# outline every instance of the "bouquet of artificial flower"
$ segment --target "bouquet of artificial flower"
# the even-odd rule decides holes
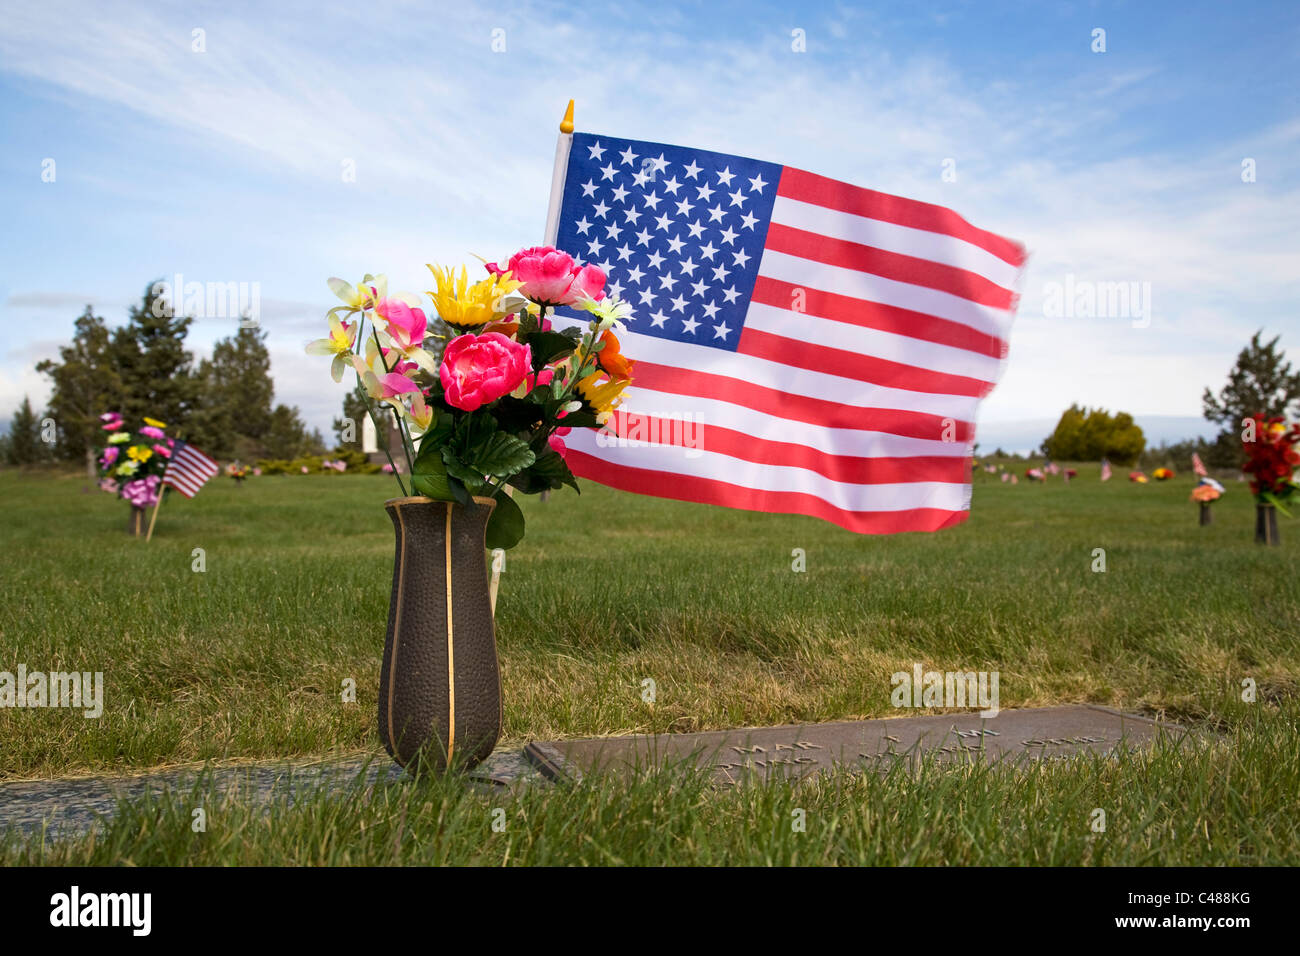
[[[1152,477],[1159,481],[1164,481],[1169,480],[1175,477],[1175,473],[1172,469],[1165,467],[1157,467],[1152,473]]]
[[[1289,514],[1285,506],[1300,488],[1294,477],[1295,471],[1300,464],[1300,455],[1295,446],[1300,440],[1300,423],[1292,425],[1289,431],[1282,417],[1265,419],[1263,415],[1254,415],[1254,441],[1243,441],[1243,450],[1248,458],[1242,470],[1251,476],[1250,486],[1259,503],[1275,505],[1283,514]]]
[[[143,424],[135,433],[125,429],[121,415],[115,411],[100,415],[103,430],[107,432],[106,446],[99,455],[98,463],[102,476],[100,483],[101,489],[118,495],[136,507],[151,507],[157,502],[160,491],[161,479],[175,442],[165,434],[166,424],[148,417],[143,418]]]
[[[1202,477],[1190,496],[1192,501],[1207,504],[1211,503],[1219,499],[1225,491],[1224,486],[1213,478]]]
[[[226,473],[239,484],[249,476],[251,470],[249,466],[236,462],[227,466]]]
[[[307,345],[308,353],[333,356],[332,375],[337,382],[350,367],[358,374],[358,391],[379,431],[378,406],[393,408],[402,437],[405,462],[389,469],[406,495],[403,473],[409,476],[410,493],[467,504],[473,495],[491,497],[497,502],[487,529],[488,547],[512,548],[524,535],[524,516],[505,488],[528,494],[578,485],[566,462],[563,436],[573,427],[601,428],[621,401],[634,369],[615,336],[631,308],[604,294],[605,273],[551,247],[531,247],[514,254],[503,267],[489,263],[486,277],[472,283],[466,271],[429,266],[435,288],[425,293],[450,335],[431,335],[420,296],[388,293],[386,277],[366,275],[356,287],[338,278],[328,284],[344,304],[329,311],[330,336]],[[592,317],[585,327],[553,328],[549,313],[560,305],[586,311]]]

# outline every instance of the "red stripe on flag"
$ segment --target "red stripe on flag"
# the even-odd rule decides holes
[[[173,476],[169,475],[163,479],[162,484],[173,488],[187,498],[192,498],[193,494],[180,485],[175,481]]]
[[[882,386],[911,391],[982,398],[992,390],[994,383],[907,365],[855,352],[784,337],[747,327],[742,330],[737,353]]]
[[[969,326],[924,313],[819,290],[760,275],[756,279],[752,301],[774,307],[789,310],[796,300],[796,294],[801,293],[802,312],[809,315],[970,351],[1000,359],[1006,356],[1007,344],[999,338],[979,331]]]
[[[917,508],[900,511],[860,512],[841,509],[816,496],[794,492],[761,491],[715,480],[613,464],[571,448],[565,459],[575,475],[621,490],[658,497],[762,512],[805,515],[824,519],[856,533],[881,534],[936,531],[964,522],[969,512],[926,508]]]
[[[764,465],[801,468],[818,473],[833,481],[846,484],[890,484],[912,482],[940,482],[968,485],[971,475],[969,458],[948,456],[888,457],[864,457],[836,455],[795,443],[761,439],[749,434],[720,426],[701,423],[691,423],[689,444],[683,421],[619,411],[612,416],[611,429],[619,435],[634,441],[645,441],[647,436],[658,444],[698,449]]]
[[[718,400],[744,406],[766,414],[823,427],[873,431],[926,440],[941,440],[948,419],[938,415],[899,409],[858,407],[781,391],[719,374],[686,370],[654,364],[641,360],[636,363],[634,384],[649,390]],[[962,442],[973,440],[974,430],[970,422],[954,421],[953,441]]]
[[[873,219],[951,236],[978,246],[1013,266],[1021,266],[1026,258],[1025,250],[1018,244],[990,232],[974,227],[958,214],[946,208],[862,188],[786,166],[782,172],[777,191],[778,195]]]
[[[768,229],[765,249],[947,293],[990,307],[1005,310],[1011,307],[1014,297],[1012,292],[975,273],[942,263],[885,250],[839,238],[835,238],[773,222]]]

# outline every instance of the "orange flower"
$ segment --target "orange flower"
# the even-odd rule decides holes
[[[1192,500],[1198,502],[1211,502],[1216,500],[1221,496],[1220,492],[1212,486],[1207,484],[1201,484],[1194,489],[1191,495]]]
[[[600,368],[614,378],[619,379],[626,379],[630,377],[634,363],[621,353],[621,346],[619,341],[612,331],[607,330],[601,337],[604,346],[597,354],[597,360]]]

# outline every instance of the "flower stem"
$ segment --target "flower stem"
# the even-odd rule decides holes
[[[369,396],[362,383],[360,373],[357,371],[357,393],[362,400],[378,436],[381,432],[381,427]],[[389,451],[386,439],[382,444],[383,450],[404,498],[410,494],[402,480]],[[365,312],[362,310],[358,324],[358,334],[357,341],[362,341],[365,318]],[[386,429],[382,429],[385,439],[387,434]]]

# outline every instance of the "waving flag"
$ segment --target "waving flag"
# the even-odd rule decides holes
[[[1108,459],[1104,458],[1103,457],[1101,465],[1100,479],[1103,483],[1112,477],[1112,469]]]
[[[1025,253],[1020,245],[975,227],[948,209],[865,189],[785,166],[715,152],[574,133],[552,201],[555,246],[606,271],[609,291],[633,306],[623,352],[637,360],[632,383],[609,431],[576,430],[568,439],[568,461],[575,474],[627,491],[759,511],[813,515],[861,533],[932,531],[964,521],[969,512],[972,444],[979,401],[992,390],[1002,371]]]
[[[1197,452],[1193,452],[1191,459],[1193,470],[1195,474],[1201,477],[1208,477],[1208,472]]]
[[[172,449],[172,455],[168,463],[161,483],[173,487],[185,497],[192,498],[211,477],[219,472],[218,464],[194,446],[178,440]]]

